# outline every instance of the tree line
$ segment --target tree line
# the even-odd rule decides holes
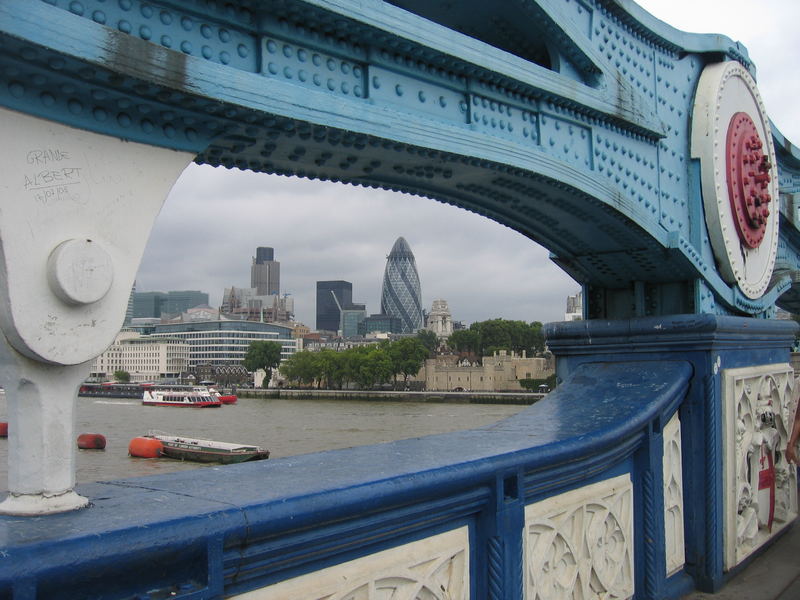
[[[422,329],[415,337],[407,337],[393,342],[385,341],[373,345],[359,346],[342,351],[327,349],[312,352],[306,350],[295,353],[281,363],[281,346],[278,342],[260,341],[251,343],[243,364],[248,371],[266,370],[265,385],[270,381],[271,370],[280,364],[279,371],[291,384],[331,389],[354,386],[363,389],[368,389],[403,378],[404,387],[410,377],[417,373],[427,358],[434,355],[439,342],[435,333]],[[542,323],[497,319],[473,323],[469,329],[455,331],[446,342],[451,352],[468,353],[478,357],[491,355],[494,351],[505,350],[520,353],[525,352],[531,357],[545,350]]]
[[[378,385],[394,382],[402,375],[404,387],[410,377],[417,374],[431,352],[419,337],[408,337],[392,342],[384,341],[374,345],[353,347],[342,351],[323,349],[319,351],[300,351],[283,361],[279,368],[280,372],[290,383],[327,389],[340,389],[351,386],[363,389],[370,389]]]
[[[516,320],[494,319],[472,323],[469,329],[457,330],[448,338],[448,345],[452,351],[470,353],[478,357],[492,355],[495,351],[504,350],[513,351],[521,354],[524,350],[530,358],[544,351],[545,343],[542,323],[537,321],[529,323]]]

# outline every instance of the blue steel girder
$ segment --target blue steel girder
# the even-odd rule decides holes
[[[794,221],[783,215],[779,277],[761,299],[750,300],[718,274],[703,217],[698,167],[688,154],[694,88],[706,64],[735,59],[754,72],[745,48],[721,36],[686,34],[668,27],[627,0],[508,0],[500,5],[473,1],[266,0],[262,1],[4,0],[0,5],[0,105],[84,129],[159,146],[194,152],[199,163],[357,184],[419,194],[475,211],[510,227],[548,247],[555,261],[587,289],[590,317],[621,317],[686,312],[727,312],[763,315],[790,286],[800,261]],[[798,152],[785,142],[780,151],[781,184],[796,191]],[[793,206],[794,192],[787,192],[785,206]]]

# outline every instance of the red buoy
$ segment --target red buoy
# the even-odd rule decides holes
[[[8,435],[8,423],[6,422],[0,422],[0,437],[4,438],[9,436]]]
[[[156,458],[160,456],[163,446],[162,442],[158,439],[146,437],[137,437],[132,439],[129,445],[129,453],[131,457],[146,458]]]
[[[77,439],[77,444],[79,449],[105,449],[106,445],[106,438],[101,434],[84,433],[86,434],[80,434]]]

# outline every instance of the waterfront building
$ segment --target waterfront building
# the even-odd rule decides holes
[[[426,315],[426,329],[434,332],[440,339],[449,337],[453,332],[453,324],[450,311],[446,300],[438,299],[433,301],[431,312]]]
[[[583,303],[582,292],[578,292],[576,295],[567,297],[566,306],[565,321],[583,320]]]
[[[545,379],[554,373],[554,365],[552,359],[537,357],[527,357],[525,351],[520,355],[502,350],[490,356],[483,357],[480,361],[474,361],[455,355],[442,355],[428,360],[415,378],[425,380],[425,386],[428,391],[524,391],[519,380],[526,379]]]
[[[414,256],[408,243],[403,237],[399,237],[395,242],[387,258],[383,281],[381,299],[381,313],[400,319],[401,325],[401,333],[413,333],[423,327],[423,322],[421,296],[421,288]]]
[[[102,354],[93,361],[90,373],[90,379],[101,381],[112,380],[115,371],[128,371],[132,383],[153,382],[178,379],[188,368],[190,347],[186,341],[177,337],[163,336],[156,338],[141,335],[135,331],[123,330],[117,336],[113,344]]]
[[[274,249],[270,247],[258,247],[256,250],[256,256],[252,258],[251,273],[251,287],[257,289],[257,295],[261,296],[278,295],[280,292],[280,263],[274,260]]]
[[[275,341],[282,345],[282,360],[302,348],[302,340],[293,338],[292,327],[277,324],[242,320],[230,320],[222,319],[218,320],[182,323],[171,323],[155,325],[151,337],[177,338],[185,341],[189,346],[188,369],[193,370],[199,365],[241,365],[250,343],[254,341]]]

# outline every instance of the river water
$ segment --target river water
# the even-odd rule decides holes
[[[237,404],[213,408],[144,407],[140,401],[131,399],[77,398],[77,433],[101,433],[107,438],[106,450],[77,450],[77,483],[83,483],[149,475],[204,467],[209,465],[168,459],[140,459],[129,457],[127,450],[130,440],[153,429],[183,436],[259,445],[270,450],[271,459],[352,446],[364,445],[472,428],[492,423],[521,411],[525,406],[508,405],[328,400],[239,399]],[[0,489],[7,490],[7,439],[0,439]],[[6,421],[5,398],[0,396],[0,421]]]

